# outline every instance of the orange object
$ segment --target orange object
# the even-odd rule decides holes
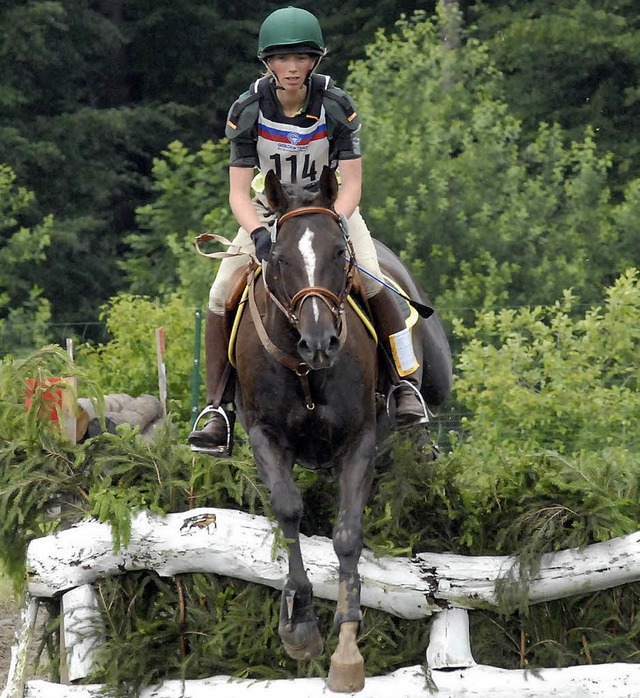
[[[52,377],[44,379],[27,379],[25,402],[26,410],[30,409],[37,393],[39,398],[42,402],[39,412],[39,416],[54,423],[75,443],[76,437],[74,391],[76,387],[76,377]],[[61,387],[56,388],[57,384]]]

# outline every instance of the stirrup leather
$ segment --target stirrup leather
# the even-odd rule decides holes
[[[194,423],[192,431],[196,431],[200,421],[209,415],[216,413],[222,416],[226,425],[227,433],[226,444],[217,446],[199,446],[190,443],[190,450],[194,452],[200,452],[216,456],[222,456],[231,457],[234,443],[233,438],[233,429],[235,421],[235,414],[230,415],[221,407],[214,407],[208,404],[199,414]]]
[[[412,422],[412,426],[424,425],[429,423],[429,411],[425,401],[419,390],[409,381],[401,379],[389,389],[386,401],[386,411],[389,418],[391,417],[390,404],[391,399],[395,391],[402,386],[408,386],[417,396],[423,408],[423,417],[416,417],[415,422]]]

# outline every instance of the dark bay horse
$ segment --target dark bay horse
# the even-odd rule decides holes
[[[362,516],[372,483],[377,426],[376,401],[378,353],[374,340],[347,300],[354,272],[353,253],[338,215],[332,209],[338,190],[335,175],[325,167],[317,195],[297,187],[281,185],[273,173],[267,174],[265,191],[271,208],[279,215],[276,240],[263,269],[262,277],[250,284],[249,312],[245,311],[237,329],[236,369],[237,377],[236,404],[240,421],[247,433],[259,474],[270,491],[271,507],[288,545],[289,567],[282,595],[278,632],[289,655],[300,660],[320,656],[324,648],[313,606],[312,587],[306,573],[298,541],[303,502],[292,475],[294,464],[313,469],[332,468],[339,479],[338,515],[333,531],[333,544],[339,563],[338,599],[334,622],[339,629],[338,646],[332,658],[328,681],[330,690],[345,692],[361,690],[364,684],[364,663],[357,645],[357,634],[362,620],[358,563],[363,546]],[[423,392],[429,404],[438,405],[447,397],[451,378],[451,363],[447,340],[436,316],[431,317],[429,328],[421,327],[415,333],[419,357],[429,369]],[[398,276],[409,294],[419,293],[406,271],[388,249],[379,247],[382,260]]]

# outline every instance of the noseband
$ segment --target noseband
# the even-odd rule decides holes
[[[331,209],[318,206],[307,206],[286,212],[279,218],[276,225],[277,231],[285,221],[304,215],[313,214],[328,215],[338,223],[342,231],[345,242],[349,249],[349,259],[348,266],[343,287],[338,295],[323,287],[313,286],[302,288],[291,297],[284,291],[284,286],[281,290],[284,297],[284,303],[279,300],[269,288],[264,280],[267,292],[271,300],[284,314],[292,325],[297,328],[299,323],[299,312],[304,302],[311,298],[318,298],[326,305],[336,320],[339,321],[344,311],[344,303],[353,286],[354,264],[355,255],[350,241],[344,229],[340,215]]]

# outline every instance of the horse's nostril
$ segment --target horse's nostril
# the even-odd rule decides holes
[[[330,338],[329,345],[330,350],[338,350],[340,347],[340,340],[338,336],[334,335]]]
[[[298,347],[301,352],[308,352],[310,349],[308,342],[304,339],[300,339],[298,343]]]

